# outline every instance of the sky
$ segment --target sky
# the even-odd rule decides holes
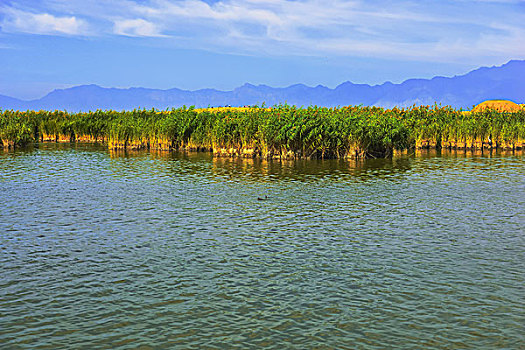
[[[314,86],[320,84],[332,88],[346,81],[357,83],[379,84],[388,81],[398,83],[410,78],[425,78],[460,75],[479,67],[501,65],[512,59],[525,59],[525,0],[349,0],[206,0],[0,0],[0,94],[23,99],[38,99],[54,89],[86,84],[95,84],[106,87],[143,87],[164,89],[175,88],[194,90],[204,88],[231,90],[246,83],[283,87],[298,83]]]

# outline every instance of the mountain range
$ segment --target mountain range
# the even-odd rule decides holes
[[[189,106],[202,107],[260,105],[272,106],[281,103],[300,106],[308,106],[312,105],[323,106],[372,105],[384,107],[441,104],[458,108],[469,109],[480,102],[491,99],[504,99],[519,103],[525,103],[525,60],[513,60],[501,66],[479,68],[464,75],[449,77],[435,77],[431,79],[410,79],[398,84],[387,82],[380,85],[357,84],[345,82],[332,89],[321,85],[314,87],[298,84],[282,88],[276,88],[265,85],[245,84],[231,91],[223,91],[212,89],[204,89],[192,91],[174,88],[165,90],[144,88],[105,88],[95,85],[82,85],[65,89],[57,89],[39,99],[27,101],[11,97],[0,95],[0,109],[28,110],[53,110],[86,111],[99,109],[128,110],[138,108],[156,108],[161,110],[174,107]]]

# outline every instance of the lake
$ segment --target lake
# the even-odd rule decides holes
[[[105,146],[85,144],[40,144],[21,150],[0,152],[0,348],[19,349],[156,349],[160,348],[195,349],[314,349],[454,349],[516,349],[525,347],[525,157],[521,154],[431,152],[390,159],[273,161],[214,158],[208,153],[110,152]]]

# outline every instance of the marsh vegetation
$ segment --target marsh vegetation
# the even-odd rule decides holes
[[[32,142],[98,142],[107,144],[110,149],[134,149],[212,151],[217,156],[260,157],[265,158],[347,158],[388,157],[395,153],[421,149],[522,149],[525,145],[525,112],[523,108],[510,112],[488,108],[467,112],[447,107],[431,106],[385,109],[377,107],[354,106],[335,108],[314,107],[302,108],[280,104],[272,108],[220,108],[198,109],[184,107],[170,110],[96,111],[92,112],[70,113],[63,111],[0,111],[0,137],[3,147],[11,148],[25,145]]]

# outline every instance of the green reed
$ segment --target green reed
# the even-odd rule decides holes
[[[317,158],[372,157],[387,157],[398,151],[422,148],[465,148],[477,149],[487,147],[520,148],[525,146],[525,110],[511,113],[486,110],[479,112],[465,112],[448,107],[431,106],[385,109],[377,107],[354,106],[333,108],[319,107],[298,108],[294,106],[279,105],[272,108],[193,109],[185,107],[163,111],[154,110],[102,111],[71,113],[64,111],[0,111],[0,139],[4,147],[18,147],[37,141],[88,142],[105,142],[110,148],[213,150],[218,154],[268,157]]]

